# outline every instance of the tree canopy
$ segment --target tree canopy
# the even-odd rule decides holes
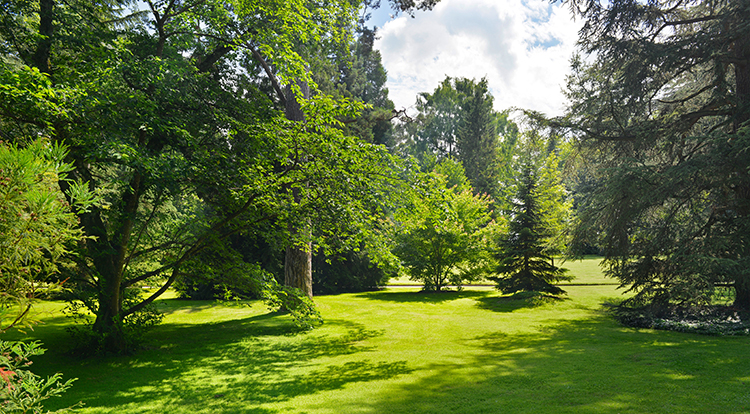
[[[569,112],[557,127],[569,127],[594,170],[592,193],[586,201],[577,230],[577,240],[601,244],[611,274],[637,294],[629,302],[636,304],[709,304],[715,285],[728,284],[736,290],[735,306],[750,309],[750,239],[750,183],[748,150],[750,143],[750,41],[747,36],[750,23],[750,11],[743,1],[650,1],[620,0],[608,2],[591,1],[568,1],[574,13],[585,20],[579,44],[583,56],[576,59],[568,82]]]
[[[325,246],[328,238],[355,244],[378,244],[373,230],[383,209],[383,194],[403,185],[394,180],[399,164],[384,148],[345,134],[343,121],[352,119],[365,108],[361,102],[343,97],[338,99],[319,93],[308,65],[314,55],[347,45],[356,21],[357,5],[347,1],[320,3],[293,1],[252,2],[248,1],[216,2],[147,1],[144,8],[128,15],[127,2],[96,2],[41,0],[36,4],[20,1],[6,2],[0,28],[0,77],[13,89],[1,88],[0,119],[4,139],[23,145],[25,137],[41,135],[69,146],[70,177],[101,193],[101,203],[77,214],[86,236],[85,251],[73,276],[84,302],[97,317],[92,329],[105,338],[104,347],[120,353],[125,346],[123,327],[187,271],[192,258],[237,234],[259,230],[273,231],[280,245],[310,243]],[[305,315],[313,304],[295,299],[271,279],[261,278],[259,285],[273,296],[268,300],[290,298],[286,308],[302,307]],[[304,120],[288,120],[283,113],[289,96],[299,101]],[[156,292],[144,298],[132,297],[133,287],[145,282],[159,286]],[[314,222],[315,232],[290,233],[289,222]],[[402,10],[429,8],[429,3],[397,3]],[[313,89],[310,99],[301,99],[302,83]],[[70,182],[60,180],[59,186],[68,193]],[[294,198],[297,192],[305,192],[305,198]]]
[[[489,91],[487,79],[476,80],[472,79],[446,77],[432,93],[422,93],[418,96],[416,106],[419,112],[414,121],[406,123],[401,131],[402,151],[421,159],[428,155],[439,158],[453,157],[461,162],[467,177],[476,193],[488,194],[496,198],[501,198],[500,182],[507,179],[505,165],[509,163],[518,133],[517,126],[508,119],[508,113],[495,111],[493,107],[494,100]]]

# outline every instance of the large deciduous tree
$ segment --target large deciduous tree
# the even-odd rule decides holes
[[[560,124],[571,128],[586,156],[595,163],[597,171],[591,196],[587,200],[577,231],[577,240],[601,245],[609,267],[608,272],[636,294],[628,301],[633,304],[709,304],[715,285],[728,284],[734,288],[736,307],[750,310],[750,66],[750,8],[746,1],[698,1],[574,0],[569,2],[574,13],[584,19],[579,46],[584,56],[575,60],[568,88],[570,107],[567,120]]]
[[[126,19],[118,8],[127,3],[42,0],[38,2],[12,1],[4,3],[0,31],[2,78],[22,87],[31,67],[44,74],[53,93],[40,93],[31,87],[0,102],[0,121],[5,139],[20,142],[22,136],[45,135],[70,147],[71,176],[101,193],[103,203],[77,215],[87,236],[84,258],[80,261],[76,279],[85,295],[81,297],[96,317],[93,328],[108,351],[123,352],[127,346],[125,326],[188,270],[188,263],[212,245],[267,222],[287,244],[299,246],[310,242],[311,232],[286,232],[291,223],[327,224],[316,233],[321,241],[331,234],[358,244],[367,239],[367,226],[378,220],[380,196],[390,184],[392,162],[385,150],[343,134],[341,119],[351,119],[363,106],[350,100],[335,100],[320,94],[305,101],[296,81],[315,87],[305,61],[306,45],[340,41],[347,37],[347,22],[357,10],[350,2],[329,2],[324,5],[298,1],[253,2],[249,1],[146,1],[146,9]],[[305,120],[288,120],[284,115],[286,85],[290,85]],[[145,298],[131,295],[135,286],[146,281],[160,285],[156,292]],[[257,281],[281,297],[293,297],[270,279]],[[309,310],[310,302],[295,299],[286,306],[300,304]],[[60,186],[67,191],[70,182],[60,181]]]

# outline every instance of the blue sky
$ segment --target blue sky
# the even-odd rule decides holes
[[[446,75],[454,77],[487,78],[498,110],[514,107],[537,110],[550,115],[557,115],[563,113],[565,102],[562,92],[569,69],[569,61],[574,49],[580,24],[572,19],[567,9],[546,0],[442,0],[432,12],[415,12],[415,19],[403,14],[392,19],[387,6],[375,11],[368,25],[379,27],[377,46],[383,57],[383,64],[388,72],[389,95],[399,109],[412,110],[418,92],[431,92]]]

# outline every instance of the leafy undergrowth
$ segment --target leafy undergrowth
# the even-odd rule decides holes
[[[632,308],[621,306],[611,306],[612,313],[619,322],[626,326],[638,328],[645,328],[711,335],[725,336],[750,335],[750,313],[728,306],[694,307],[664,307],[656,308],[652,307]]]

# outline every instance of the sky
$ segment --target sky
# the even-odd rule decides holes
[[[442,0],[432,11],[415,13],[415,18],[402,14],[392,18],[388,6],[376,10],[367,26],[379,27],[375,46],[382,53],[382,63],[388,73],[389,96],[398,109],[407,109],[407,113],[414,113],[414,103],[419,92],[432,92],[446,76],[480,79],[486,77],[495,100],[495,110],[504,110],[512,107],[536,110],[551,116],[561,115],[565,107],[565,99],[562,93],[581,22],[573,20],[568,9],[558,4],[552,4],[547,0]]]

